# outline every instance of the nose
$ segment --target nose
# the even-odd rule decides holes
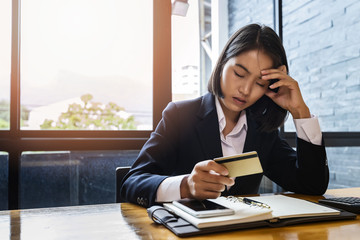
[[[250,80],[246,81],[239,87],[239,92],[246,96],[250,94],[252,89],[253,85],[252,81],[248,81]]]

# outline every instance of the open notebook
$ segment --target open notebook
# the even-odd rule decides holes
[[[175,206],[171,203],[165,203],[164,207],[178,216],[184,219],[199,229],[204,228],[253,222],[267,220],[274,223],[280,219],[285,219],[301,217],[310,217],[332,215],[339,215],[340,211],[314,203],[308,201],[285,196],[283,195],[270,195],[266,196],[250,197],[248,198],[268,205],[271,208],[268,208],[246,204],[240,201],[233,201],[237,198],[221,197],[210,200],[235,210],[235,214],[226,216],[222,216],[203,218],[197,218],[187,213],[181,209]]]

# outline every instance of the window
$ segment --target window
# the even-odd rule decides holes
[[[1,1],[0,4],[0,66],[0,130],[5,130],[9,129],[10,125],[10,76],[11,68],[10,64],[11,60],[11,1]]]
[[[172,27],[171,25],[172,33],[172,100],[175,101],[195,98],[201,95],[200,77],[199,73],[200,73],[199,65],[200,61],[199,28],[199,11],[198,7],[199,5],[198,0],[189,0],[189,8],[185,16],[172,15]]]
[[[130,164],[160,119],[162,111],[169,101],[192,98],[207,92],[207,84],[216,55],[231,34],[241,26],[254,22],[260,22],[275,28],[282,38],[289,57],[290,74],[299,81],[306,101],[313,112],[319,116],[327,149],[330,172],[330,187],[359,186],[356,176],[351,182],[345,175],[357,174],[360,141],[359,124],[354,116],[359,116],[359,82],[357,77],[359,56],[359,45],[357,41],[360,4],[355,1],[334,1],[324,7],[319,0],[298,4],[289,2],[264,0],[256,1],[233,0],[229,1],[189,0],[190,7],[186,17],[171,16],[171,1],[153,0],[121,1],[122,5],[131,4],[138,7],[131,14],[136,17],[144,8],[151,12],[147,22],[150,29],[130,27],[130,33],[109,28],[120,26],[124,22],[129,26],[134,26],[130,19],[120,20],[120,13],[125,9],[118,5],[120,1],[42,1],[22,1],[21,17],[19,1],[1,1],[0,6],[0,96],[0,101],[5,100],[5,107],[0,106],[0,114],[13,117],[5,121],[5,127],[0,127],[0,202],[0,208],[40,207],[28,197],[28,190],[39,191],[35,198],[39,200],[46,188],[40,181],[44,180],[66,193],[62,202],[47,202],[48,206],[102,202],[95,196],[87,195],[85,189],[91,189],[93,193],[106,195],[106,202],[113,196],[106,188],[98,187],[102,179],[81,177],[95,176],[97,167],[109,174],[115,165]],[[150,34],[146,39],[147,48],[152,49],[151,63],[142,62],[141,69],[136,69],[137,80],[146,72],[152,77],[145,82],[148,103],[140,100],[144,97],[129,91],[123,92],[117,86],[134,83],[118,76],[117,67],[120,63],[118,42],[139,32]],[[98,129],[94,121],[76,128],[61,128],[67,131],[55,131],[62,112],[66,113],[71,103],[92,120],[98,116],[106,116],[103,111],[108,102],[113,102],[124,111],[112,113],[112,117],[133,116],[135,128],[122,128]],[[291,122],[281,129],[281,134],[295,148],[295,136]],[[129,94],[126,100],[146,110],[136,111],[112,92],[113,88],[123,94]],[[189,48],[196,53],[194,58],[179,62],[186,54]],[[195,33],[191,37],[175,35],[183,28]],[[262,188],[269,191],[279,189],[264,180]],[[84,109],[84,98],[89,106],[97,106],[93,112]],[[177,44],[186,46],[181,53],[174,51]],[[38,186],[28,186],[26,180],[38,181]],[[101,87],[113,86],[110,80],[115,80],[116,84],[107,92]],[[188,21],[197,14],[200,21],[189,23]],[[65,23],[70,22],[79,28],[66,27]],[[128,56],[127,63],[139,63]],[[105,75],[99,74],[101,66],[106,70]],[[53,109],[61,103],[54,113],[43,109]],[[38,65],[30,61],[38,57]],[[175,82],[178,72],[182,79]],[[174,80],[171,87],[171,67]],[[51,177],[61,180],[55,184]],[[128,39],[129,48],[134,42]],[[105,11],[106,17],[98,19]],[[109,52],[114,53],[109,57],[104,56]],[[171,50],[171,34],[174,46]],[[113,181],[107,175],[105,181]],[[93,84],[101,79],[100,85]],[[77,101],[67,101],[76,97]],[[10,68],[12,73],[10,87]],[[61,187],[61,181],[67,183]],[[183,92],[177,92],[181,87]]]
[[[82,0],[48,1],[35,0],[21,2],[21,97],[23,120],[22,129],[27,130],[53,129],[70,130],[152,130],[152,87],[153,33],[152,20],[153,16],[152,1]]]
[[[11,50],[8,55],[1,53],[0,60],[6,62],[0,66],[6,70],[0,72],[9,75],[4,79],[2,74],[0,84],[7,87],[0,90],[0,98],[6,96],[11,103],[7,110],[11,116],[9,127],[0,132],[0,151],[6,152],[7,163],[6,176],[0,175],[9,181],[0,182],[6,185],[6,208],[15,209],[22,207],[38,207],[28,196],[29,185],[22,180],[31,179],[38,182],[38,186],[31,186],[39,195],[34,196],[37,200],[46,188],[42,181],[53,184],[63,191],[66,187],[60,188],[53,180],[76,175],[78,169],[69,167],[75,163],[88,164],[88,171],[94,171],[99,165],[110,174],[113,164],[121,166],[129,163],[125,161],[127,157],[133,159],[133,151],[139,151],[160,119],[162,110],[171,99],[171,48],[171,2],[141,0],[131,1],[100,0],[90,1],[79,0],[73,1],[22,1],[20,12],[20,1],[1,1],[0,12],[8,11],[8,39],[12,39],[11,47],[2,37],[0,49]],[[96,203],[97,199],[82,201],[73,194],[78,186],[86,186],[74,178],[66,180],[71,186],[66,198],[71,199],[71,203],[78,202]],[[98,121],[107,121],[109,117],[115,124],[110,128],[102,128],[97,125]],[[66,201],[54,202],[49,200],[44,206],[70,204]],[[90,164],[83,162],[80,152],[86,155],[85,159],[96,159]],[[121,157],[115,154],[117,159],[112,162],[111,157],[112,152],[121,152]],[[6,36],[4,25],[0,22],[2,36]],[[110,201],[109,196],[114,193],[108,192],[104,201]],[[10,95],[10,65],[12,70],[11,79],[11,100]],[[78,120],[88,119],[85,124]],[[109,122],[98,124],[108,126]],[[49,177],[47,170],[53,174]],[[115,177],[115,166],[112,170]],[[5,17],[2,13],[1,20]]]

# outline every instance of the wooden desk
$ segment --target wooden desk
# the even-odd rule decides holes
[[[137,239],[180,239],[162,226],[154,224],[147,216],[146,209],[129,203],[117,204],[108,204],[67,207],[49,208],[22,210],[0,211],[0,239],[71,239],[124,239],[128,240]],[[234,239],[259,240],[296,239],[300,240],[311,239],[321,240],[326,239],[360,239],[360,214],[356,220],[337,221],[298,225],[280,228],[264,228],[234,231],[200,236],[192,238],[183,238],[186,239],[207,239],[211,237],[214,239]],[[324,196],[356,196],[360,197],[360,188],[344,189],[328,190]],[[292,194],[287,194],[300,198],[315,201],[321,197]]]

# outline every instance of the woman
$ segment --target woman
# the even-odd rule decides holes
[[[328,171],[325,148],[322,144],[322,136],[317,118],[311,115],[309,110],[303,99],[297,82],[288,75],[288,66],[285,51],[276,33],[269,27],[251,24],[237,31],[229,40],[219,58],[208,85],[209,93],[197,99],[168,104],[156,129],[143,147],[136,161],[122,182],[121,199],[147,207],[162,202],[176,200],[182,198],[194,198],[198,199],[215,198],[221,195],[256,194],[263,174],[288,191],[306,194],[324,194],[328,184]],[[264,173],[234,178],[228,178],[228,170],[211,159],[218,157],[257,150]],[[279,135],[278,127],[283,123],[288,112],[292,115],[297,131],[297,151],[293,150]]]

